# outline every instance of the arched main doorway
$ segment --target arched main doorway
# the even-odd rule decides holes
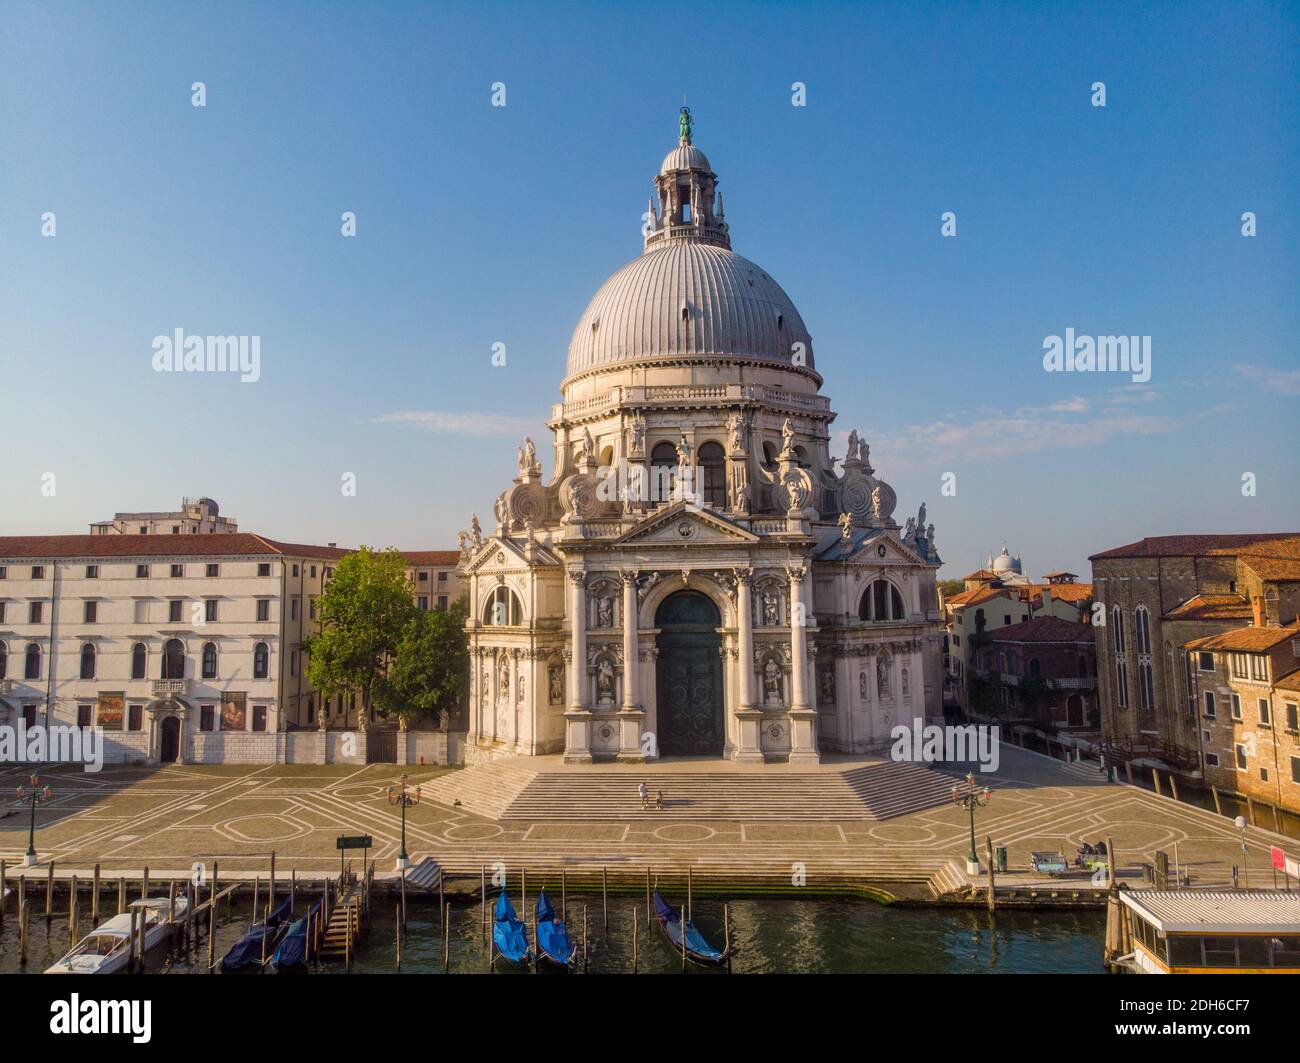
[[[681,590],[667,597],[656,610],[655,625],[659,629],[657,671],[658,746],[662,755],[720,756],[723,751],[725,736],[720,625],[721,618],[717,607],[707,596],[697,591]]]
[[[173,763],[177,761],[179,755],[180,735],[180,719],[174,715],[168,715],[162,719],[160,727],[160,750],[159,759],[161,763]]]

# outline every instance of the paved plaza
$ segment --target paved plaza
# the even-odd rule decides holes
[[[868,758],[833,761],[811,770],[770,765],[759,771],[736,769],[717,761],[671,761],[649,766],[564,767],[557,759],[540,758],[459,769],[409,769],[412,783],[424,784],[423,801],[408,811],[407,843],[413,861],[430,855],[452,874],[477,876],[485,864],[550,873],[566,867],[576,874],[608,868],[612,879],[645,873],[684,874],[688,864],[698,878],[780,885],[800,873],[810,888],[853,882],[942,890],[961,886],[960,861],[968,846],[968,816],[948,800],[955,774]],[[382,871],[391,870],[400,845],[399,809],[389,804],[384,790],[403,770],[395,766],[176,766],[113,768],[94,774],[63,768],[42,773],[55,795],[37,814],[37,845],[42,863],[53,859],[58,873],[86,873],[98,862],[104,872],[185,877],[195,861],[219,862],[222,875],[266,874],[274,851],[279,875],[317,876],[338,871],[337,835],[367,833],[375,839],[371,854]],[[1229,819],[1128,785],[1106,783],[1091,767],[1068,765],[1004,745],[999,770],[979,778],[992,789],[990,804],[976,815],[981,858],[986,835],[1009,850],[1012,872],[1027,871],[1031,850],[1061,850],[1071,857],[1079,842],[1114,838],[1122,878],[1140,881],[1141,865],[1162,848],[1201,886],[1227,885],[1242,857],[1239,833]],[[15,805],[0,823],[0,856],[17,873],[27,841],[28,811]],[[1271,885],[1267,847],[1288,842],[1261,828],[1247,831],[1253,885]],[[641,811],[635,788],[642,779],[666,796],[663,810]],[[0,792],[11,794],[29,773],[11,766],[0,774]],[[1087,877],[1051,884],[1053,888],[1086,888]],[[1003,883],[1022,885],[1030,876],[1016,872]]]

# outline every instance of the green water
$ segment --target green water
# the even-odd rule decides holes
[[[887,907],[856,897],[763,898],[730,900],[731,943],[739,950],[733,962],[733,973],[897,972],[902,973],[1100,973],[1104,930],[1102,911],[1001,911],[992,916],[980,909]],[[632,970],[632,908],[638,907],[638,967],[641,972],[680,972],[681,961],[654,923],[647,930],[644,900],[631,895],[611,895],[608,931],[603,924],[600,896],[570,894],[567,907],[573,940],[581,943],[583,907],[587,910],[588,967],[591,973],[624,973]],[[410,904],[403,946],[402,973],[442,973],[443,938],[436,905]],[[477,902],[453,903],[450,938],[450,969],[456,973],[486,973],[488,953]],[[396,907],[390,898],[377,898],[352,971],[392,973],[395,969]],[[33,904],[29,925],[28,973],[39,973],[68,949],[67,916],[46,923],[42,904]],[[196,974],[206,968],[206,940],[191,959],[159,949],[149,957],[151,970]],[[698,928],[720,946],[722,942],[722,900],[696,896],[693,915]],[[251,904],[245,897],[217,927],[217,959],[245,932]],[[0,972],[19,972],[17,923],[11,898],[0,935]],[[341,965],[326,965],[323,973],[341,972]],[[497,972],[512,973],[501,960]],[[692,973],[715,973],[691,966]]]

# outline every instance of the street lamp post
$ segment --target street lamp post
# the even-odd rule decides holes
[[[408,774],[402,773],[399,780],[400,786],[388,785],[387,790],[388,803],[401,807],[401,846],[396,865],[396,870],[405,871],[409,866],[409,859],[406,846],[406,809],[419,803],[422,789],[418,784],[413,790],[408,787]]]
[[[37,805],[48,800],[52,795],[51,788],[47,785],[41,788],[38,775],[33,773],[30,778],[30,791],[19,785],[16,792],[18,800],[30,802],[29,844],[24,857],[24,866],[34,866],[37,862],[37,854],[34,843],[35,818]]]
[[[965,779],[966,785],[964,790],[956,784],[952,788],[952,799],[957,806],[967,810],[970,818],[970,848],[967,858],[967,873],[971,875],[979,875],[980,867],[976,848],[975,827],[975,808],[987,806],[991,794],[987,787],[981,788],[976,786],[973,772],[969,772]]]

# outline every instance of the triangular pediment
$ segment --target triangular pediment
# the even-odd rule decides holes
[[[875,534],[869,536],[846,557],[840,559],[852,564],[888,565],[892,564],[915,565],[924,565],[929,563],[925,559],[898,539],[889,530],[883,530]]]
[[[678,502],[664,510],[654,513],[622,535],[613,545],[658,546],[676,546],[700,544],[716,545],[722,543],[749,544],[760,542],[759,537],[739,525],[708,510],[687,502]]]
[[[540,544],[534,544],[537,556],[531,562],[525,555],[522,544],[518,544],[504,537],[492,536],[485,540],[481,548],[465,568],[466,573],[477,573],[516,570],[530,568],[539,565],[559,565],[560,561],[551,550]]]

